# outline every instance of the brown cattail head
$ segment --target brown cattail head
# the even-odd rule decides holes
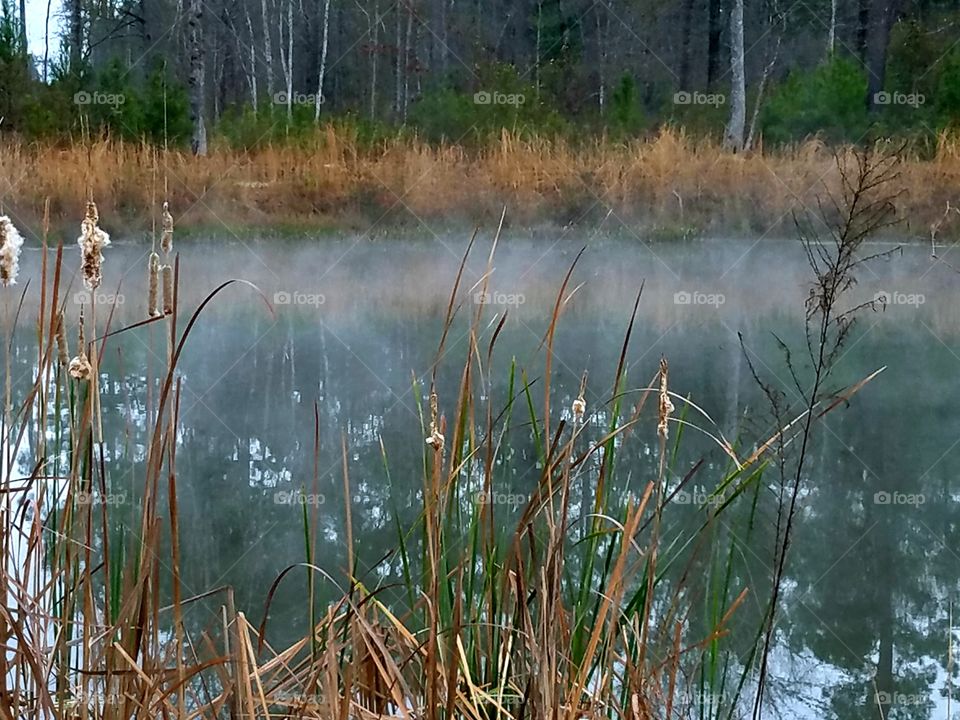
[[[148,290],[148,317],[157,317],[162,315],[159,305],[159,276],[160,272],[159,255],[153,251],[149,257]]]
[[[81,353],[70,361],[68,368],[69,373],[73,378],[84,381],[90,380],[92,373],[92,367],[90,362],[85,353]]]
[[[168,265],[163,265],[160,270],[162,278],[163,299],[163,314],[170,314],[173,312],[174,300],[174,276],[172,266]]]
[[[62,311],[58,316],[57,323],[56,339],[59,363],[64,367],[68,367],[70,363],[69,356],[69,350],[67,342],[65,317]]]
[[[426,439],[426,444],[434,449],[435,452],[442,453],[444,448],[445,439],[439,429],[439,422],[438,397],[435,391],[432,391],[430,397],[431,422],[430,425],[430,434]]]
[[[571,410],[575,424],[581,423],[586,410],[585,393],[587,378],[587,372],[585,371],[582,377],[578,397],[572,402]]]
[[[92,367],[86,353],[86,348],[84,328],[84,315],[83,308],[81,305],[78,334],[78,355],[71,360],[68,367],[68,370],[71,376],[79,380],[89,380],[92,374]]]
[[[85,287],[89,290],[94,290],[101,284],[102,276],[101,270],[103,261],[102,249],[110,244],[109,235],[98,227],[99,216],[97,208],[94,202],[88,201],[85,216],[81,224],[81,234],[77,241],[82,253],[82,274]]]
[[[19,232],[7,216],[0,216],[0,282],[4,286],[15,284],[19,268],[19,260],[23,239]]]
[[[169,254],[172,249],[174,226],[174,220],[169,211],[169,204],[165,201],[163,204],[163,210],[161,218],[162,224],[161,248],[165,254]]]
[[[660,361],[660,374],[658,421],[658,433],[663,440],[666,440],[668,436],[668,423],[670,415],[675,409],[671,401],[668,390],[668,364],[666,358],[662,357]]]

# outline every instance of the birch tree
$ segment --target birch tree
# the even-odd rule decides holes
[[[746,114],[746,99],[744,53],[744,39],[743,0],[733,0],[730,29],[731,78],[730,117],[725,133],[724,142],[725,147],[736,152],[743,149]]]
[[[288,122],[292,120],[293,88],[293,62],[294,40],[293,17],[293,0],[287,0],[286,10],[287,20],[287,48],[285,52],[283,44],[284,36],[283,30],[284,22],[282,11],[279,18],[280,38],[280,53],[281,65],[285,81],[285,103]]]
[[[191,147],[194,154],[203,156],[207,155],[207,136],[204,115],[205,88],[204,53],[202,20],[203,0],[190,0],[188,14],[190,69],[189,79],[190,111],[193,128]]]
[[[272,42],[268,6],[268,0],[261,0],[261,14],[263,30],[263,47],[267,94],[270,103],[274,101],[274,82],[273,61]]]
[[[331,0],[324,0],[323,16],[322,23],[322,36],[318,72],[318,78],[317,89],[314,100],[314,107],[315,111],[314,120],[318,123],[321,112],[321,106],[324,101],[324,85],[329,37],[329,16]]]

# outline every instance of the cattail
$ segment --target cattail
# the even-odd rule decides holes
[[[666,358],[662,357],[660,361],[660,384],[659,397],[658,420],[658,433],[663,440],[668,439],[668,422],[670,414],[675,410],[674,406],[671,401],[668,391],[668,364]]]
[[[148,313],[149,317],[157,317],[162,315],[159,306],[159,288],[158,288],[160,269],[159,260],[159,255],[152,251],[149,257],[149,276],[148,280],[149,284],[148,297]]]
[[[0,282],[4,286],[15,284],[19,268],[19,261],[20,253],[23,243],[23,238],[7,216],[0,216]]]
[[[74,357],[69,363],[68,370],[71,376],[79,380],[89,380],[92,374],[92,367],[86,353],[86,348],[84,328],[84,317],[83,308],[81,307],[79,320],[78,339],[78,356]]]
[[[174,293],[174,279],[172,266],[168,265],[163,265],[160,270],[162,276],[163,302],[163,314],[171,314],[173,310],[174,301],[173,297]]]
[[[69,351],[66,334],[66,326],[64,314],[61,312],[58,317],[57,325],[56,338],[59,362],[64,367],[68,367],[70,363],[69,356]]]
[[[581,423],[586,410],[585,393],[587,378],[587,374],[585,371],[582,377],[578,397],[572,402],[571,410],[575,424]]]
[[[93,201],[88,201],[86,213],[81,225],[81,235],[77,241],[82,253],[82,274],[85,287],[89,290],[95,290],[101,283],[102,278],[101,269],[103,261],[102,249],[110,244],[110,239],[108,234],[98,227],[99,216],[97,208]]]
[[[165,254],[169,254],[172,249],[174,226],[174,220],[169,211],[169,204],[165,201],[163,204],[163,210],[161,219],[162,225],[161,248]]]
[[[445,438],[439,431],[438,416],[438,398],[435,390],[430,396],[431,421],[430,426],[430,434],[426,439],[426,444],[434,449],[435,452],[442,453],[444,448]]]

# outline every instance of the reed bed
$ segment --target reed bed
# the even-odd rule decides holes
[[[503,204],[510,206],[513,223],[575,223],[603,219],[609,211],[626,224],[664,230],[782,233],[792,227],[791,212],[815,205],[815,196],[838,185],[832,152],[816,140],[768,152],[762,149],[746,155],[731,155],[710,139],[696,139],[669,127],[654,136],[622,142],[593,139],[574,144],[561,138],[527,138],[506,131],[481,147],[427,143],[404,135],[371,144],[361,142],[353,130],[330,125],[295,143],[263,145],[245,152],[215,146],[207,158],[108,139],[75,146],[24,144],[8,138],[0,148],[0,198],[16,217],[37,220],[48,197],[54,224],[68,221],[82,211],[89,185],[102,210],[127,229],[147,227],[160,173],[167,177],[169,199],[180,211],[176,221],[183,226],[299,224],[367,227],[373,222],[438,222],[451,219],[494,224]],[[906,152],[898,212],[912,219],[911,232],[925,239],[949,202],[960,205],[960,143],[954,135],[942,134],[932,160]],[[940,231],[941,240],[956,236],[956,222]]]
[[[6,651],[0,658],[0,707],[5,717],[125,720],[129,718],[455,718],[484,719],[733,717],[743,694],[752,688],[752,661],[769,607],[757,616],[744,608],[748,593],[728,523],[749,540],[767,498],[762,480],[769,454],[797,436],[795,419],[748,453],[723,436],[706,413],[673,387],[666,357],[636,378],[628,376],[632,318],[613,374],[603,381],[583,377],[577,397],[562,397],[550,386],[554,338],[574,292],[576,261],[559,283],[543,339],[544,374],[536,378],[496,354],[496,340],[506,319],[464,299],[487,291],[499,231],[479,286],[466,288],[461,264],[447,306],[433,371],[414,387],[423,419],[409,440],[422,448],[422,507],[413,527],[397,526],[396,552],[379,562],[400,563],[404,580],[399,587],[371,585],[356,572],[350,502],[344,506],[347,551],[341,579],[325,573],[316,562],[320,525],[303,506],[304,559],[278,575],[264,608],[237,608],[230,587],[208,588],[198,596],[183,597],[177,500],[178,362],[206,308],[224,293],[258,291],[241,280],[227,280],[186,314],[179,307],[180,264],[167,237],[144,271],[162,276],[162,310],[155,295],[141,298],[142,319],[118,328],[109,313],[91,303],[78,311],[66,302],[63,245],[50,245],[44,231],[40,282],[22,289],[37,296],[27,317],[15,286],[3,288],[7,363],[4,421],[0,625]],[[100,362],[109,344],[122,343],[131,333],[150,334],[166,348],[166,362],[148,382],[146,447],[134,470],[138,501],[124,521],[137,531],[123,532],[111,503],[113,462],[100,430]],[[288,647],[273,647],[268,620],[270,602],[281,585],[300,582],[309,633]],[[518,442],[531,446],[536,479],[517,513],[508,514],[492,500],[512,466]],[[109,248],[97,234],[104,209],[87,205],[81,238],[92,286],[109,273]],[[465,322],[469,336],[454,397],[439,397],[436,379],[453,326]],[[37,349],[33,377],[17,386],[9,369],[13,331],[20,325],[35,328]],[[686,525],[670,519],[677,495],[699,482],[710,489]],[[677,459],[685,436],[706,436],[717,457],[682,468]],[[199,632],[183,623],[185,610],[200,600],[218,604],[217,619]],[[650,451],[650,476],[621,478],[624,454]],[[326,605],[316,601],[319,584],[338,588],[338,599]],[[350,498],[349,448],[343,443],[343,496]],[[507,373],[506,394],[493,393],[492,372]],[[384,451],[384,475],[395,471]]]

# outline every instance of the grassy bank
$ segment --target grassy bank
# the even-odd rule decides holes
[[[784,235],[792,229],[792,212],[815,206],[815,197],[839,186],[833,151],[815,140],[773,153],[730,154],[709,139],[692,139],[680,131],[665,130],[655,137],[620,143],[591,140],[576,146],[564,140],[526,139],[506,133],[483,148],[430,144],[404,137],[370,144],[361,142],[351,131],[330,127],[290,144],[269,144],[246,153],[217,147],[206,158],[111,140],[69,147],[9,143],[0,149],[0,206],[34,231],[45,199],[50,197],[53,224],[74,223],[89,192],[97,199],[113,230],[132,232],[151,228],[149,210],[159,197],[169,197],[179,227],[236,232],[236,228],[281,227],[294,231],[328,228],[363,232],[405,227],[427,234],[459,224],[493,224],[506,204],[512,225],[576,225],[642,232],[657,240],[714,232]],[[943,134],[932,161],[905,153],[896,208],[901,216],[911,218],[906,234],[928,239],[931,225],[943,217],[947,203],[960,204],[960,141]],[[959,223],[949,222],[940,229],[940,239],[955,236]]]

